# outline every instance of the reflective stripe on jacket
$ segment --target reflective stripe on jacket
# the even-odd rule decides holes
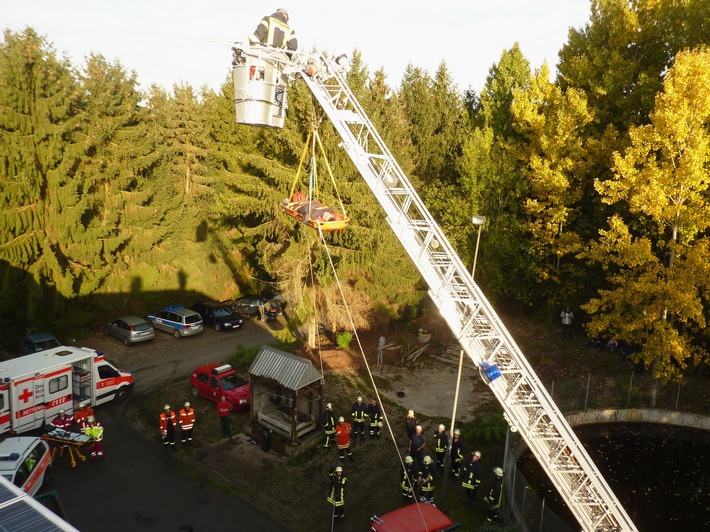
[[[193,408],[188,408],[190,409],[186,411],[184,408],[180,410],[180,425],[184,430],[188,430],[192,429],[195,422],[195,413]]]

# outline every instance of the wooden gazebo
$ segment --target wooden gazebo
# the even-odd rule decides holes
[[[268,346],[263,346],[249,369],[251,388],[251,400],[250,415],[253,440],[261,440],[264,427],[272,432],[271,444],[273,448],[289,455],[294,455],[312,447],[320,441],[319,420],[323,389],[323,377],[308,359]]]

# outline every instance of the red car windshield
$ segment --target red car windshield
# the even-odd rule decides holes
[[[220,378],[222,389],[226,391],[238,388],[245,385],[247,382],[246,378],[239,374],[235,373],[235,374]]]

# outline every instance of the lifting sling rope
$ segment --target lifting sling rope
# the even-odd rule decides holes
[[[300,159],[299,164],[288,198],[282,202],[281,206],[285,213],[314,228],[327,232],[343,230],[349,222],[346,211],[338,190],[337,185],[318,132],[318,124],[314,118],[311,122],[311,127]],[[342,215],[336,212],[320,203],[319,199],[318,178],[316,159],[316,146],[323,158],[341,209]],[[296,189],[309,148],[311,153],[310,160],[308,191],[307,195],[296,193]]]

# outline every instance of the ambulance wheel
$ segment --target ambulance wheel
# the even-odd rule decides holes
[[[173,336],[177,339],[179,339],[181,335],[180,334],[179,330],[175,329],[173,333]]]
[[[193,398],[199,398],[200,394],[199,395],[199,390],[195,387],[193,386],[191,389],[191,394]]]
[[[125,387],[121,388],[120,388],[116,391],[114,400],[116,403],[120,403],[124,401],[127,397],[128,396],[128,392]]]

